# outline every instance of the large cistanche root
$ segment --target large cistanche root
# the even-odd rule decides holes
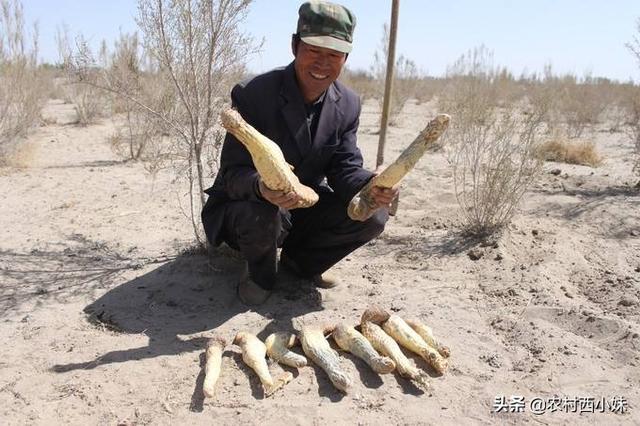
[[[450,349],[444,345],[435,337],[431,328],[425,324],[417,320],[412,320],[406,319],[405,322],[415,331],[419,334],[428,345],[436,349],[442,357],[447,358],[450,356]]]
[[[226,345],[226,340],[220,336],[216,336],[208,341],[206,353],[205,372],[205,378],[203,382],[203,392],[206,398],[211,398],[214,396],[216,383],[220,375],[222,364],[222,354]]]
[[[360,325],[362,333],[377,351],[393,360],[400,375],[411,380],[420,388],[425,391],[431,391],[431,386],[428,375],[414,366],[410,360],[406,357],[395,340],[384,331],[376,322],[385,321],[390,317],[387,313],[376,307],[372,307],[363,314]]]
[[[223,127],[239,140],[247,149],[252,158],[255,167],[263,182],[269,189],[287,192],[294,192],[301,198],[296,208],[310,207],[318,201],[319,196],[313,189],[302,184],[292,170],[292,166],[287,163],[279,146],[247,123],[244,120],[238,112],[232,109],[227,109],[221,113],[221,120]]]
[[[440,374],[444,374],[448,367],[448,360],[441,355],[437,350],[425,342],[423,338],[400,317],[396,315],[391,315],[382,325],[383,330],[402,346],[419,355],[432,367]]]
[[[293,376],[290,372],[286,372],[278,378],[274,380],[270,373],[266,360],[266,345],[257,337],[250,333],[241,331],[237,333],[233,343],[241,347],[242,351],[242,359],[249,367],[253,369],[258,376],[263,386],[265,396],[269,398],[276,390],[280,389],[292,380]]]
[[[290,349],[294,344],[297,339],[294,334],[285,332],[277,332],[269,335],[265,341],[265,344],[268,356],[272,359],[282,364],[296,368],[300,368],[307,365],[307,359],[303,356],[292,351]]]
[[[342,323],[337,325],[331,336],[341,349],[354,355],[363,360],[378,374],[384,374],[392,372],[395,368],[395,363],[391,358],[380,355],[366,338],[352,326]]]
[[[372,216],[376,210],[374,201],[371,195],[371,189],[375,186],[386,188],[391,188],[400,182],[405,175],[411,170],[426,151],[444,132],[448,126],[450,119],[449,115],[443,114],[439,114],[432,120],[428,124],[420,134],[400,155],[395,162],[390,165],[381,173],[369,181],[353,198],[348,207],[348,214],[351,219],[361,221],[366,220]]]
[[[325,333],[333,330],[333,327],[324,327],[324,328],[308,326],[304,326],[299,335],[303,350],[310,359],[327,373],[331,382],[336,388],[344,393],[348,393],[352,385],[351,377],[341,368],[338,354],[331,348],[325,337]]]

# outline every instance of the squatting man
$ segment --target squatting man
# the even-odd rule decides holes
[[[398,188],[373,188],[372,197],[378,209],[372,217],[362,222],[349,219],[346,206],[356,193],[373,177],[374,173],[363,168],[363,159],[356,142],[361,107],[359,96],[337,80],[351,50],[356,19],[352,12],[343,6],[323,1],[309,1],[300,6],[296,33],[292,35],[291,47],[295,59],[288,66],[270,71],[238,84],[231,91],[232,105],[250,125],[279,145],[287,162],[292,165],[301,183],[314,189],[319,195],[319,200],[313,207],[292,209],[300,199],[294,192],[273,191],[264,185],[245,147],[228,132],[223,145],[220,168],[212,187],[205,192],[210,196],[202,211],[202,219],[208,240],[214,247],[223,242],[240,251],[247,263],[248,275],[238,284],[238,297],[247,305],[263,304],[275,287],[278,265],[324,289],[336,286],[340,281],[327,271],[351,252],[376,237],[382,232],[389,217],[388,206],[398,194]],[[279,265],[277,255],[278,247],[282,248]]]

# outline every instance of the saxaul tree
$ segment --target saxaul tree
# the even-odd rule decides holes
[[[175,170],[189,182],[189,213],[197,242],[203,246],[199,213],[204,201],[205,178],[214,173],[223,136],[217,122],[222,107],[227,101],[230,84],[243,72],[247,57],[259,50],[252,38],[243,32],[240,25],[246,17],[251,0],[139,0],[137,22],[142,35],[144,48],[153,66],[145,72],[157,76],[155,87],[171,88],[171,93],[154,104],[144,100],[154,98],[143,92],[150,90],[137,78],[123,78],[123,76],[135,76],[141,73],[122,72],[117,65],[102,67],[100,72],[93,72],[96,68],[81,47],[75,63],[79,80],[119,95],[137,105],[156,121],[171,138],[171,159]]]

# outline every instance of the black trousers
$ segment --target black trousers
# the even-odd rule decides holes
[[[296,263],[307,277],[324,272],[359,247],[381,234],[389,217],[386,209],[379,209],[369,220],[362,222],[351,220],[347,214],[347,206],[331,192],[320,193],[320,199],[313,207],[301,209],[284,210],[268,202],[240,201],[225,202],[221,236],[228,245],[240,251],[247,261],[250,276],[253,281],[265,289],[272,289],[275,285],[277,269],[277,248],[282,247],[283,253]]]

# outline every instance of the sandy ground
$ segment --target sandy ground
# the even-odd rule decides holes
[[[607,161],[598,168],[546,163],[544,176],[525,196],[522,211],[495,245],[485,247],[468,245],[457,233],[451,170],[443,153],[428,154],[404,183],[399,214],[389,222],[384,234],[334,267],[344,279],[345,285],[333,290],[318,290],[283,274],[281,288],[263,307],[250,311],[235,299],[234,284],[242,272],[242,263],[228,252],[213,257],[179,254],[190,245],[192,230],[181,208],[185,190],[163,172],[151,179],[139,164],[119,162],[106,142],[114,127],[110,121],[84,128],[68,124],[74,120],[72,106],[50,101],[45,113],[50,124],[40,128],[29,138],[32,156],[29,167],[0,172],[0,334],[3,336],[3,356],[0,358],[0,419],[2,424],[640,424],[640,194],[631,171],[631,147],[622,133],[593,132],[597,146]],[[444,376],[432,375],[433,391],[426,394],[401,377],[373,374],[365,364],[349,355],[341,354],[343,367],[354,377],[354,391],[343,396],[330,383],[324,373],[313,366],[294,372],[295,379],[284,389],[266,400],[256,376],[243,364],[237,346],[228,345],[215,398],[204,400],[201,389],[204,340],[215,333],[230,339],[241,329],[264,337],[272,330],[291,330],[300,323],[356,322],[368,304],[376,303],[408,318],[423,319],[452,350],[451,367]],[[390,129],[387,158],[395,158],[435,112],[430,105],[408,105],[397,127]],[[375,161],[378,113],[374,103],[366,103],[359,136],[368,167]],[[518,397],[524,397],[524,412],[496,412],[495,401],[504,395],[507,407],[517,411]],[[549,403],[542,414],[534,414],[530,401],[543,400]],[[624,413],[614,413],[616,400],[626,403]],[[556,398],[565,403],[553,411],[550,400]],[[420,368],[429,369],[420,359],[410,357]],[[578,400],[577,412],[572,412],[571,400]]]

